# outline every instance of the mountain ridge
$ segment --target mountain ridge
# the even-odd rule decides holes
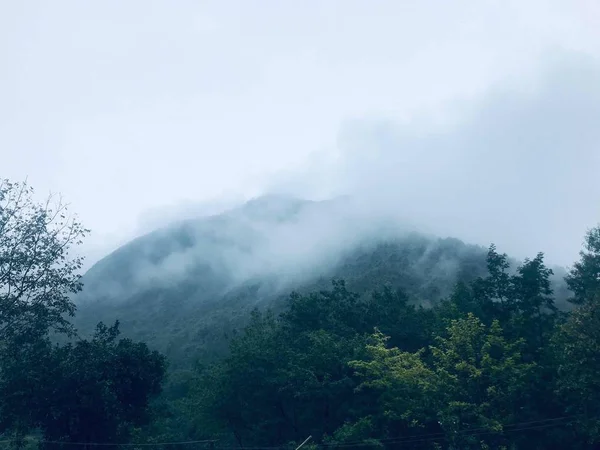
[[[352,209],[355,205],[346,198],[321,201],[311,201],[282,196],[267,196],[253,199],[242,205],[208,217],[182,220],[134,239],[97,262],[83,277],[84,289],[75,299],[78,309],[76,324],[83,334],[89,333],[98,321],[110,322],[119,319],[124,335],[144,341],[167,355],[171,360],[184,365],[198,357],[208,358],[225,350],[227,337],[245,324],[251,310],[256,307],[282,309],[291,291],[307,292],[328,288],[332,279],[344,279],[352,290],[364,296],[384,285],[405,291],[414,303],[431,305],[449,294],[457,281],[468,281],[486,274],[486,249],[477,245],[469,245],[456,238],[441,238],[422,234],[385,218],[373,219]]]

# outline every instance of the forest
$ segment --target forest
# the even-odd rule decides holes
[[[216,449],[295,449],[309,437],[303,448],[318,449],[591,449],[600,447],[600,226],[587,231],[579,259],[572,264],[564,280],[569,290],[568,307],[556,301],[551,282],[553,275],[541,252],[511,268],[511,259],[493,245],[488,248],[485,275],[457,283],[448,296],[428,306],[383,282],[366,296],[352,291],[342,279],[333,280],[328,288],[289,294],[281,311],[253,310],[246,326],[232,334],[227,348],[217,359],[198,359],[190,369],[171,369],[167,358],[146,344],[120,335],[119,324],[98,324],[92,337],[81,336],[72,321],[77,312],[72,296],[83,289],[80,273],[82,261],[75,251],[89,231],[69,214],[60,200],[37,203],[28,184],[0,181],[0,439],[2,448],[85,449],[101,446],[113,448]]]

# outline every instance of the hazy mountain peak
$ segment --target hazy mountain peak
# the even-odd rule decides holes
[[[269,194],[257,197],[251,199],[236,210],[238,212],[251,219],[262,220],[271,220],[280,221],[288,219],[299,213],[301,209],[312,202],[291,196],[274,194]]]

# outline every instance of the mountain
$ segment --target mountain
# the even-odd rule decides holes
[[[88,334],[99,320],[109,324],[119,319],[124,335],[143,341],[167,355],[175,366],[190,364],[194,358],[210,358],[225,351],[227,338],[244,324],[253,307],[282,309],[291,291],[305,292],[328,287],[332,278],[343,278],[352,290],[365,294],[384,285],[403,289],[415,302],[430,304],[449,294],[458,279],[466,281],[485,274],[486,249],[451,238],[438,238],[421,234],[387,217],[371,215],[346,198],[316,202],[281,196],[264,196],[214,216],[178,222],[133,240],[96,263],[83,277],[84,289],[75,299],[78,309],[75,323],[82,334]]]

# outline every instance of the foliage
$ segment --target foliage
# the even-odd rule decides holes
[[[490,432],[501,432],[504,425],[521,421],[528,388],[536,365],[524,362],[521,353],[524,339],[513,342],[507,341],[497,320],[488,328],[470,312],[465,318],[453,321],[448,330],[448,337],[438,337],[438,346],[432,347],[433,359],[433,366],[441,384],[442,404],[437,416],[450,442],[465,449],[470,445],[480,446],[481,439],[460,435],[474,429]],[[484,438],[488,444],[500,445],[495,438]]]
[[[165,370],[165,359],[155,351],[150,351],[144,343],[135,343],[128,339],[117,339],[119,333],[117,321],[111,328],[99,323],[95,334],[91,340],[84,340],[53,349],[50,369],[44,396],[50,400],[47,405],[49,411],[43,410],[38,422],[46,440],[54,441],[91,442],[127,442],[130,427],[146,424],[149,419],[149,400],[160,393]]]
[[[584,248],[580,253],[580,260],[575,263],[566,278],[567,285],[574,295],[570,300],[576,304],[582,304],[594,299],[596,294],[600,289],[600,226],[589,230],[586,234],[584,244]]]
[[[600,442],[600,376],[600,311],[600,290],[590,298],[586,299],[583,305],[573,311],[565,324],[560,327],[554,341],[554,347],[557,355],[558,377],[557,393],[564,399],[569,414],[579,414],[579,419],[577,424],[579,432],[588,437],[590,442]]]
[[[44,203],[38,204],[34,201],[32,188],[25,183],[14,183],[0,179],[0,343],[21,334],[32,333],[43,336],[50,328],[60,332],[71,332],[73,328],[65,316],[73,316],[75,309],[69,295],[78,292],[81,288],[78,271],[81,267],[82,257],[70,257],[71,246],[80,244],[87,231],[76,219],[68,217],[66,206],[59,200],[55,202],[51,195]]]
[[[43,398],[36,394],[45,377],[49,355],[49,344],[46,337],[50,331],[71,334],[75,331],[67,317],[74,315],[75,307],[69,296],[81,289],[78,272],[83,259],[70,256],[71,247],[79,244],[87,232],[77,220],[68,217],[66,207],[60,200],[56,201],[50,197],[42,204],[35,203],[33,189],[25,183],[15,183],[0,179],[0,392],[0,430],[13,429],[20,438],[34,419],[34,412]]]
[[[194,389],[189,394],[196,423],[209,423],[212,435],[239,445],[283,445],[309,434],[331,447],[362,446],[366,448],[418,443],[431,448],[585,448],[598,440],[597,380],[598,328],[593,301],[567,315],[557,311],[550,281],[552,274],[541,253],[511,270],[508,257],[491,246],[487,256],[488,275],[457,284],[453,294],[432,308],[417,307],[407,294],[385,286],[367,298],[350,291],[343,281],[335,281],[330,289],[306,294],[292,293],[282,314],[254,312],[250,325],[230,343],[230,351],[226,359],[201,369]],[[585,422],[578,414],[587,413]]]
[[[59,200],[53,203],[52,196],[43,204],[35,203],[32,189],[25,183],[14,183],[0,180],[0,435],[12,436],[18,448],[35,441],[25,440],[26,434],[34,432],[42,436],[41,446],[61,447],[54,442],[117,442],[128,439],[131,428],[147,423],[150,416],[150,400],[160,393],[166,365],[163,357],[142,343],[135,343],[128,339],[118,339],[118,323],[111,327],[99,324],[91,340],[77,340],[62,346],[53,344],[50,338],[58,333],[74,338],[75,329],[70,321],[76,310],[70,296],[80,291],[82,286],[78,272],[83,259],[70,254],[71,248],[79,244],[87,232],[76,219],[68,218],[65,205]]]
[[[96,264],[84,277],[85,289],[77,295],[78,313],[74,322],[82,333],[91,333],[98,320],[110,323],[119,318],[124,336],[144,341],[168,356],[171,366],[178,369],[190,369],[196,359],[205,361],[217,359],[227,352],[229,340],[235,331],[245,327],[254,308],[264,311],[271,309],[277,313],[286,310],[291,289],[304,296],[329,290],[332,279],[344,279],[348,289],[363,299],[387,287],[393,292],[402,291],[412,304],[431,305],[450,294],[457,279],[468,282],[486,272],[484,248],[466,244],[456,239],[437,239],[416,234],[412,234],[385,241],[374,240],[354,248],[351,243],[339,259],[328,266],[317,268],[312,275],[287,281],[274,277],[257,277],[237,285],[221,271],[210,269],[210,264],[221,267],[221,257],[235,251],[230,241],[245,233],[233,218],[218,216],[218,223],[213,225],[199,221],[196,225],[201,231],[195,230],[187,223],[141,237],[126,245]],[[202,259],[202,265],[192,265],[185,276],[155,284],[135,281],[149,279],[145,272],[161,272],[161,263],[170,249],[173,259],[185,258],[192,253]],[[182,243],[201,247],[196,253]],[[116,299],[109,296],[115,291]],[[219,233],[225,237],[214,238]],[[162,332],[155,332],[158,326]]]
[[[196,308],[182,297],[193,296],[195,286],[184,283],[175,290],[157,290],[147,305],[142,294],[129,312],[129,321],[136,321],[135,312],[145,305],[154,318],[177,328],[184,338],[190,329],[181,326],[180,318],[190,316],[189,328],[199,316],[210,315],[191,342],[208,351],[195,367],[172,369],[167,378],[165,358],[146,344],[119,337],[119,321],[109,328],[100,322],[92,336],[58,345],[50,339],[56,331],[73,337],[74,328],[69,320],[75,309],[69,296],[82,288],[77,272],[82,261],[68,253],[86,232],[77,222],[67,221],[62,210],[35,204],[27,185],[4,182],[0,189],[0,433],[14,436],[16,445],[22,445],[27,432],[39,434],[41,447],[54,448],[81,442],[111,445],[218,439],[221,447],[294,448],[309,435],[314,439],[306,448],[319,448],[554,449],[592,449],[600,444],[600,227],[587,232],[585,249],[565,279],[573,294],[573,310],[559,313],[551,280],[554,275],[541,253],[513,268],[510,259],[491,245],[487,254],[485,275],[474,257],[452,280],[454,286],[441,301],[427,301],[442,293],[450,278],[440,280],[446,252],[460,252],[460,244],[450,239],[428,249],[416,238],[402,247],[381,245],[339,266],[351,281],[335,280],[325,288],[321,280],[308,283],[285,298],[257,283],[216,298],[224,304],[204,303]],[[236,315],[219,328],[231,336],[229,341],[211,334],[226,311]],[[202,354],[188,341],[184,356]],[[169,249],[154,249],[153,259],[165,257]],[[406,268],[410,266],[431,279],[426,282]],[[268,296],[270,304],[257,301]],[[218,279],[210,287],[217,292]],[[188,245],[183,237],[177,245]]]

